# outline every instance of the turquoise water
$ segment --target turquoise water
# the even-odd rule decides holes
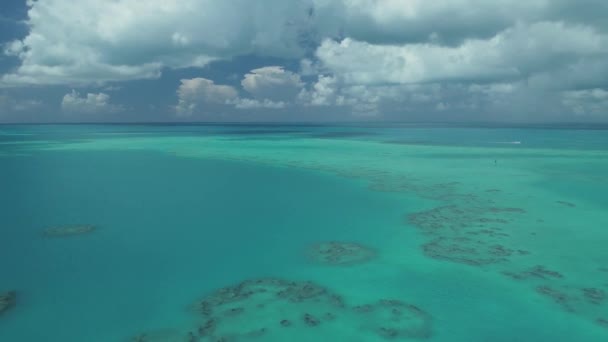
[[[0,314],[0,341],[213,341],[217,340],[302,341],[375,341],[392,340],[465,341],[608,341],[608,182],[608,135],[604,129],[532,127],[461,127],[398,125],[386,126],[161,125],[43,126],[0,126],[0,294],[16,290],[16,303]],[[326,262],[314,256],[316,244],[330,241],[352,244],[373,252],[373,257],[345,264]],[[48,227],[94,224],[93,233],[50,238],[43,234]],[[203,299],[213,307],[211,315],[200,312]],[[213,328],[200,331],[213,318]]]

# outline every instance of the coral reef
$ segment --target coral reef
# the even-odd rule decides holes
[[[359,307],[355,307],[356,312],[369,316],[362,319],[364,328],[369,329],[380,337],[387,339],[425,339],[431,337],[431,318],[429,314],[414,305],[409,304],[396,300],[381,300],[376,303],[365,305],[363,310]],[[380,326],[377,322],[381,322]]]
[[[556,289],[549,286],[540,286],[536,288],[537,292],[542,295],[551,298],[555,303],[559,305],[565,310],[569,312],[574,312],[575,310],[571,304],[572,298],[566,293],[562,291]]]
[[[361,331],[385,339],[422,339],[430,337],[432,333],[432,320],[430,315],[414,305],[396,300],[381,300],[375,303],[356,306],[348,306],[341,296],[311,282],[297,282],[271,278],[244,281],[236,285],[223,288],[197,302],[192,308],[203,317],[203,323],[194,329],[195,341],[228,341],[244,339],[258,339],[287,340],[295,333],[310,336],[310,340],[332,339],[337,340]]]
[[[549,299],[563,310],[569,313],[575,314],[587,319],[600,323],[597,317],[602,317],[608,314],[608,308],[605,304],[606,296],[606,290],[599,288],[602,286],[581,286],[580,280],[575,277],[567,277],[560,272],[553,270],[541,265],[537,265],[520,271],[505,270],[500,273],[514,280],[530,284],[533,289],[540,295]]]
[[[14,307],[16,303],[16,292],[14,291],[11,291],[0,294],[0,314],[2,314]]]
[[[530,264],[530,258],[520,259],[530,266],[526,268],[516,264],[516,258],[527,256],[533,253],[522,247],[526,240],[525,233],[534,242],[542,239],[543,235],[540,231],[534,231],[531,226],[532,222],[545,223],[544,219],[527,217],[527,210],[507,205],[500,205],[497,199],[514,195],[497,188],[481,188],[478,193],[466,193],[461,191],[461,184],[457,182],[450,182],[430,184],[423,179],[415,179],[407,175],[367,167],[345,170],[315,166],[314,168],[336,173],[342,177],[365,178],[369,183],[369,188],[374,191],[391,192],[407,192],[423,198],[441,202],[443,205],[432,209],[409,214],[404,218],[407,224],[416,228],[429,239],[420,245],[425,255],[435,259],[474,266],[497,271],[515,281],[529,285],[530,289],[554,302],[565,311],[576,314],[591,320],[604,327],[608,327],[608,307],[606,303],[606,294],[608,283],[598,281],[594,278],[585,279],[588,284],[584,285],[575,276],[567,277],[560,272],[545,266]],[[378,329],[377,333],[386,338],[400,336],[391,326]],[[356,306],[351,311],[368,315],[375,311],[372,304]],[[326,247],[326,256],[325,263],[330,263],[340,257],[332,257],[331,247]],[[576,204],[564,201],[555,201],[555,204],[575,209]],[[608,267],[602,267],[597,269],[604,274],[608,273]],[[532,255],[541,255],[538,251]]]
[[[69,225],[56,227],[52,227],[48,228],[43,231],[43,237],[66,237],[90,233],[96,230],[96,226],[88,224],[82,224],[80,225]]]
[[[591,303],[597,305],[602,304],[606,297],[605,291],[595,288],[583,288],[581,290],[586,300]]]
[[[564,201],[556,201],[556,203],[569,207],[574,208],[572,207],[576,207],[576,205],[572,203]]]
[[[461,237],[462,238],[437,238],[428,243],[423,246],[423,250],[426,255],[433,258],[477,266],[502,262],[507,261],[507,257],[513,255],[515,251],[500,245],[490,245],[478,240]]]
[[[603,314],[608,313],[604,304],[606,297],[605,291],[601,289],[589,287],[581,288],[572,286],[560,285],[552,285],[554,286],[543,285],[536,288],[537,292],[552,299],[555,303],[560,305],[566,311],[580,314],[580,315],[588,317],[596,313]]]
[[[199,338],[214,340],[221,338],[230,340],[241,337],[259,337],[276,332],[276,329],[282,329],[297,326],[315,327],[334,318],[332,312],[346,307],[341,297],[311,282],[296,282],[269,278],[245,281],[237,285],[224,288],[217,291],[196,304],[195,308],[205,319],[204,323],[197,328]]]
[[[606,302],[607,284],[597,282],[591,286],[582,286],[579,279],[574,278],[570,279],[560,272],[541,265],[532,266],[524,269],[518,268],[515,258],[529,255],[531,252],[522,248],[520,244],[526,240],[522,238],[522,230],[516,228],[519,222],[525,225],[530,225],[530,218],[525,219],[526,209],[507,206],[500,206],[492,199],[483,199],[481,194],[464,194],[457,191],[459,183],[446,183],[429,186],[413,184],[412,180],[392,178],[382,181],[378,178],[371,182],[372,190],[387,191],[408,191],[425,198],[442,201],[444,205],[427,210],[405,215],[405,223],[418,229],[428,240],[421,245],[423,253],[430,258],[479,267],[484,267],[489,270],[494,269],[513,280],[527,284],[540,295],[549,299],[565,311],[594,321],[603,326],[608,325],[605,318],[608,313]],[[556,201],[557,204],[572,208],[577,206],[571,202]],[[396,333],[389,328],[381,331],[384,336],[391,336]],[[498,189],[481,190],[488,195],[502,192]],[[540,234],[527,230],[530,236],[539,239]],[[356,310],[369,311],[370,307],[360,307]],[[608,268],[602,267],[598,271],[608,273]],[[543,223],[543,219],[536,219],[536,223]]]
[[[504,232],[504,225],[511,223],[520,214],[526,212],[521,208],[447,205],[420,212],[410,214],[406,216],[407,223],[414,226],[426,235],[434,238],[421,247],[427,256],[437,259],[477,266],[506,262],[512,256],[528,255],[528,251],[507,246],[505,239],[509,238],[510,234]]]
[[[532,278],[546,279],[553,278],[563,278],[562,274],[556,271],[553,271],[541,265],[537,265],[527,270],[521,272],[503,271],[502,274],[516,280],[522,280]]]
[[[366,262],[372,259],[376,256],[376,252],[373,250],[360,244],[347,242],[332,242],[334,241],[315,244],[308,249],[308,257],[312,260],[319,263],[331,265],[352,265]]]

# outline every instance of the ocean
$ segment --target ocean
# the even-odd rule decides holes
[[[568,126],[502,126],[427,124],[395,124],[293,125],[263,124],[117,125],[1,125],[0,135],[0,342],[224,341],[608,341],[608,132],[606,127]]]

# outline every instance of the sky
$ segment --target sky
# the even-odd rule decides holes
[[[274,121],[297,122],[319,121],[580,122],[608,122],[608,1],[602,0],[250,0],[0,0],[0,122],[115,122]]]

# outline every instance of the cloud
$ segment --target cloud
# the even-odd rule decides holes
[[[14,111],[19,112],[28,111],[38,109],[42,107],[43,105],[42,101],[36,100],[25,100],[21,101],[18,101],[14,102],[12,107]]]
[[[6,95],[0,94],[0,108],[5,108],[9,105],[10,101],[10,98]]]
[[[376,45],[347,38],[341,41],[325,40],[317,49],[316,54],[323,66],[342,78],[346,83],[361,84],[374,84],[391,83],[396,84],[465,81],[491,82],[496,80],[523,79],[533,74],[561,68],[577,62],[584,58],[603,58],[608,52],[608,38],[587,27],[577,26],[568,26],[562,23],[543,22],[530,25],[518,25],[501,32],[487,40],[477,39],[468,39],[458,46],[452,47],[435,44]]]
[[[114,113],[124,109],[120,106],[114,105],[110,103],[110,96],[104,93],[89,93],[82,97],[77,91],[73,90],[64,96],[61,103],[62,110],[67,113],[83,114]]]
[[[238,91],[233,87],[225,85],[217,85],[211,80],[203,78],[194,78],[192,79],[182,79],[177,91],[178,99],[178,103],[175,109],[179,116],[189,116],[198,111],[202,110],[206,107],[222,104],[228,104],[230,101],[238,98]]]
[[[26,37],[6,44],[1,48],[19,64],[0,79],[0,87],[59,84],[79,86],[89,83],[103,93],[122,92],[120,82],[138,79],[156,79],[167,69],[179,69],[183,79],[177,89],[177,103],[172,104],[175,113],[182,116],[216,113],[226,116],[241,110],[268,109],[275,113],[288,112],[304,116],[323,112],[348,119],[352,115],[371,115],[396,119],[422,118],[513,119],[565,118],[579,112],[578,118],[608,119],[596,94],[607,89],[608,57],[608,2],[601,0],[533,0],[523,1],[449,0],[435,1],[413,0],[231,0],[185,0],[180,2],[123,0],[119,1],[85,0],[39,0],[29,2]],[[202,67],[213,79],[197,78]],[[242,65],[254,65],[249,72],[243,72]],[[158,108],[166,108],[170,103],[157,103]],[[81,101],[89,96],[77,97]]]
[[[29,2],[28,21],[29,33],[24,39],[6,44],[5,53],[20,58],[21,64],[15,72],[4,76],[1,81],[8,84],[74,84],[158,78],[163,68],[201,67],[212,61],[250,54],[288,58],[302,56],[306,50],[311,1],[302,0],[290,1],[278,0],[254,1],[245,0],[217,1],[185,0],[180,2],[127,0],[121,1],[80,0],[76,2],[69,0],[39,0]]]
[[[300,61],[300,69],[299,74],[303,76],[312,76],[320,74],[321,72],[316,62],[310,59],[306,58],[305,58],[301,60]]]
[[[594,116],[601,115],[608,116],[608,90],[601,89],[592,89],[572,91],[566,91],[562,93],[562,103],[576,114],[579,115],[590,115]]]
[[[325,106],[337,104],[338,94],[338,82],[336,78],[332,76],[319,75],[316,83],[313,84],[311,90],[302,90],[298,96],[300,101],[305,105],[320,106]]]
[[[124,88],[121,86],[106,86],[101,90],[109,92],[119,91]]]
[[[298,104],[308,107],[330,106],[347,108],[348,113],[359,116],[375,116],[379,114],[379,107],[384,101],[395,100],[400,97],[397,93],[401,93],[401,97],[403,96],[403,87],[377,86],[348,85],[342,84],[335,76],[319,75],[318,79],[309,89],[305,89],[300,92],[298,96]]]
[[[280,67],[271,66],[252,70],[250,73],[246,74],[241,83],[244,89],[258,98],[245,98],[239,96],[239,91],[234,87],[227,85],[219,85],[208,79],[202,78],[182,79],[177,91],[178,103],[175,108],[178,116],[189,116],[199,113],[207,113],[227,106],[239,109],[257,109],[261,108],[272,109],[282,109],[287,107],[295,90],[289,88],[304,86],[297,75],[287,71]]]
[[[268,66],[254,69],[244,75],[241,83],[242,89],[255,98],[240,97],[237,88],[227,85],[219,85],[208,79],[202,78],[182,79],[177,91],[178,103],[175,108],[178,115],[183,116],[190,116],[196,113],[201,113],[219,109],[223,106],[231,106],[237,109],[283,109],[293,102],[305,85],[298,74],[286,70],[280,66]]]
[[[28,112],[40,109],[45,105],[40,100],[26,99],[16,99],[6,94],[0,94],[0,116],[4,115],[20,113],[21,112]]]
[[[145,1],[129,0],[110,2],[98,0],[39,0],[30,2],[27,22],[29,33],[25,38],[9,43],[5,48],[7,54],[18,57],[22,62],[16,72],[3,76],[3,82],[10,84],[71,84],[158,78],[163,68],[201,67],[213,61],[251,54],[263,56],[290,58],[304,56],[324,38],[346,35],[360,41],[379,42],[407,42],[425,40],[431,36],[445,40],[475,36],[480,32],[494,32],[507,26],[523,16],[531,17],[546,7],[545,1],[533,0],[501,7],[502,11],[495,11],[497,4],[479,0],[467,0],[435,2],[392,0],[381,1],[365,0],[274,0],[252,1],[247,0],[219,1],[186,0],[174,3],[158,0]]]
[[[348,37],[373,44],[394,44],[419,43],[432,41],[444,45],[459,45],[463,40],[473,38],[488,38],[518,22],[542,19],[551,8],[550,2],[545,0],[532,0],[515,2],[510,0],[450,0],[436,1],[414,0],[316,0],[316,12],[319,17],[319,24],[325,32],[333,32],[337,36]]]
[[[287,105],[285,102],[281,101],[276,102],[268,99],[261,100],[242,98],[237,99],[229,103],[233,105],[238,109],[257,109],[261,108],[272,109],[284,109]]]
[[[300,92],[304,85],[299,75],[286,70],[282,67],[278,66],[270,66],[251,70],[249,73],[245,74],[241,84],[244,90],[248,92],[257,98],[273,100],[292,100]]]

